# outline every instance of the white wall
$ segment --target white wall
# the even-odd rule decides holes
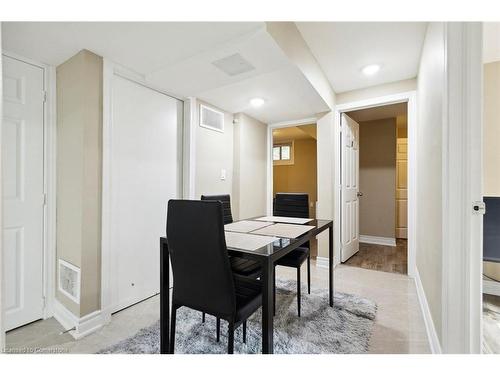
[[[430,23],[427,30],[419,68],[417,97],[418,109],[417,150],[417,214],[416,233],[418,246],[416,259],[417,267],[430,311],[439,338],[441,341],[442,285],[442,187],[443,171],[442,162],[443,140],[443,100],[444,94],[446,65],[445,54],[445,28],[443,23]]]
[[[233,197],[232,201],[233,215],[235,219],[243,219],[266,214],[266,196],[267,158],[267,125],[243,113],[239,113],[235,115],[236,122],[234,126],[234,164],[233,187]]]
[[[406,80],[388,83],[370,87],[341,93],[336,95],[336,104],[341,104],[373,98],[378,97],[396,94],[416,90],[417,86],[417,79],[409,79]]]
[[[194,199],[199,199],[202,194],[233,194],[233,114],[225,112],[218,108],[202,101],[197,100],[195,109],[196,113],[195,120],[193,125],[195,145],[195,194]],[[208,106],[216,109],[224,113],[224,133],[199,126],[199,114],[200,104],[204,104]],[[223,168],[226,172],[226,179],[221,181],[221,171]]]
[[[318,195],[317,212],[316,217],[319,219],[334,219],[334,211],[333,203],[334,169],[333,165],[334,155],[334,119],[335,117],[333,112],[317,115],[317,172],[318,180],[317,187]],[[328,257],[328,230],[317,236],[318,242],[318,257]]]
[[[5,346],[5,336],[3,322],[3,305],[1,296],[3,295],[3,276],[2,272],[3,268],[3,260],[2,253],[3,255],[2,243],[3,245],[2,232],[4,231],[0,231],[0,351],[2,351]],[[2,76],[3,78],[2,61],[3,57],[0,55],[0,120],[3,119],[3,115],[2,111],[3,107],[3,95]],[[2,138],[1,131],[2,127],[0,127],[0,165],[2,165],[1,154],[2,156],[2,149],[1,144]],[[1,43],[2,39],[1,34],[1,21],[0,23],[0,51],[2,51],[2,47]],[[2,223],[2,215],[0,215],[0,228],[3,228]],[[2,185],[0,182],[0,197],[2,197]],[[2,212],[2,199],[0,199],[0,212]]]

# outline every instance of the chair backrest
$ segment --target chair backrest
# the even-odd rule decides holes
[[[233,277],[229,262],[225,240],[222,211],[222,203],[218,201],[170,200],[168,204],[167,223],[167,240],[173,274],[173,303],[189,307],[221,316],[234,314],[236,310],[235,293]]]
[[[201,196],[201,200],[221,201],[223,205],[223,212],[224,224],[228,224],[233,222],[233,219],[231,209],[230,197],[229,193],[224,195],[203,195]]]
[[[275,216],[294,217],[303,218],[309,218],[309,209],[308,194],[304,193],[276,193],[274,201],[274,205],[273,214]]]

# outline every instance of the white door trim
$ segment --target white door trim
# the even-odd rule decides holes
[[[56,68],[3,49],[1,54],[31,65],[37,66],[43,70],[44,80],[44,90],[46,93],[46,99],[44,103],[44,117],[43,121],[44,125],[43,136],[44,159],[43,163],[44,167],[44,192],[46,199],[46,203],[44,207],[43,228],[43,291],[45,302],[43,312],[43,320],[53,316],[54,312],[55,290],[56,236],[56,136],[57,132],[56,123]],[[0,263],[0,267],[4,266]]]
[[[334,184],[335,188],[333,208],[334,208],[334,223],[340,223],[341,215],[341,204],[340,193],[341,189],[340,180],[341,167],[340,162],[340,150],[341,114],[350,111],[393,104],[406,102],[408,107],[408,274],[411,278],[416,276],[416,251],[417,247],[416,240],[416,182],[417,160],[416,156],[417,150],[417,124],[416,101],[416,91],[410,91],[401,93],[341,104],[337,105],[335,109],[334,156]],[[341,241],[340,235],[341,231],[340,225],[334,225],[334,251],[336,259],[340,259]]]
[[[272,158],[273,138],[273,130],[280,128],[292,127],[314,123],[315,124],[317,123],[317,119],[318,118],[314,117],[300,119],[280,122],[268,124],[267,145],[267,154],[266,158],[267,162],[267,178],[266,191],[267,201],[266,203],[267,215],[271,216],[273,213],[273,164]]]
[[[186,103],[186,98],[173,95],[147,82],[145,77],[135,73],[120,65],[113,62],[107,58],[103,58],[103,129],[102,184],[102,208],[101,261],[101,305],[102,325],[110,322],[114,307],[112,303],[112,297],[117,291],[112,278],[113,261],[111,251],[111,182],[112,172],[111,167],[113,118],[112,111],[112,84],[114,75],[118,76]],[[194,186],[193,172],[194,160],[190,157],[188,161],[184,161],[183,146],[192,139],[186,139],[186,134],[184,129],[187,121],[190,130],[192,130],[192,122],[184,110],[183,117],[184,117],[180,136],[183,140],[180,142],[178,159],[181,164],[179,171],[179,185],[178,190],[180,195],[187,191],[191,191],[191,186]],[[184,180],[184,173],[187,169],[189,176]],[[187,183],[188,187],[183,185]]]
[[[483,218],[481,214],[472,214],[473,201],[482,201],[482,23],[445,23],[446,63],[443,129],[443,179],[442,194],[443,198],[442,291],[442,348],[445,353],[480,353],[482,337],[482,222]]]

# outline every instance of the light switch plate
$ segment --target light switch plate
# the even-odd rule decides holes
[[[223,181],[226,180],[226,171],[225,169],[221,169],[220,179]]]

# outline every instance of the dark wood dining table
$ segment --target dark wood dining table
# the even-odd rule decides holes
[[[328,265],[329,271],[329,305],[333,307],[334,284],[333,245],[333,221],[315,219],[303,225],[309,225],[313,227],[307,232],[296,238],[279,238],[272,243],[254,250],[248,250],[239,248],[227,247],[229,256],[241,257],[261,262],[263,272],[261,280],[263,288],[262,311],[262,354],[272,354],[274,349],[273,340],[273,291],[274,265],[276,261],[290,252],[314,238],[322,232],[328,229],[329,237]],[[170,314],[170,260],[168,248],[168,241],[166,237],[160,237],[160,244],[160,352],[164,354],[168,353],[169,344]]]

